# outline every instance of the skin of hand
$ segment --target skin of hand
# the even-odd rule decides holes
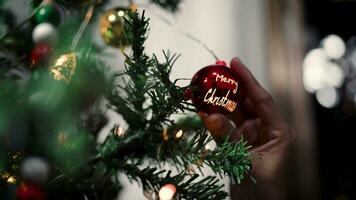
[[[223,140],[228,133],[234,142],[243,137],[251,146],[252,155],[256,155],[252,160],[252,167],[251,174],[258,182],[254,183],[248,177],[241,185],[231,185],[231,196],[233,200],[255,199],[276,200],[287,199],[286,195],[287,191],[285,181],[287,168],[286,163],[288,162],[290,147],[295,138],[295,134],[277,110],[272,96],[262,87],[243,63],[237,58],[233,58],[230,64],[231,69],[239,79],[240,86],[239,90],[243,95],[238,103],[237,109],[230,115],[226,116],[216,113],[208,115],[200,112],[199,114],[203,120],[207,129],[212,133],[213,137],[218,143]]]

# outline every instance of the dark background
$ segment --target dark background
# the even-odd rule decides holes
[[[356,180],[353,178],[356,177],[356,158],[355,154],[356,142],[356,117],[355,110],[344,103],[344,98],[341,99],[340,105],[332,109],[328,109],[324,108],[318,104],[313,95],[309,95],[313,100],[316,124],[319,154],[319,165],[320,171],[322,199],[345,200],[350,199],[356,199]],[[304,0],[305,9],[305,21],[307,28],[307,52],[312,48],[318,47],[320,41],[326,36],[330,34],[335,34],[341,36],[345,42],[350,40],[352,36],[356,36],[356,1],[346,0]]]

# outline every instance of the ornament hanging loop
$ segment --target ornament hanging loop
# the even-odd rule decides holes
[[[86,13],[85,17],[78,30],[76,34],[73,39],[71,46],[71,49],[73,52],[76,47],[77,47],[78,43],[82,36],[90,21],[93,15],[95,7],[96,1],[97,0],[92,0],[91,4]]]
[[[156,15],[157,15],[160,20],[169,26],[173,27],[177,32],[181,34],[195,42],[199,45],[203,47],[206,50],[213,56],[216,61],[219,61],[219,58],[215,52],[205,43],[201,40],[194,36],[186,32],[181,30],[174,27],[173,23],[159,14],[153,11],[150,12]]]

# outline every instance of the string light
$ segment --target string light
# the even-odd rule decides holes
[[[109,15],[108,18],[109,21],[112,22],[116,21],[116,16],[112,14],[113,15]]]
[[[182,137],[183,135],[183,130],[180,130],[176,133],[175,137],[178,139]]]
[[[211,150],[211,146],[208,144],[206,144],[204,148],[205,148],[206,152],[207,151]]]
[[[115,130],[114,131],[117,136],[123,136],[125,133],[125,129],[120,126],[115,127]]]
[[[16,184],[17,180],[16,178],[9,173],[7,172],[0,172],[0,177],[1,179],[6,181],[8,185],[9,184]]]
[[[7,179],[7,183],[12,184],[16,184],[16,179],[12,176],[11,176]]]
[[[121,17],[122,17],[126,14],[125,13],[123,10],[119,10],[121,11],[118,11],[117,15]]]
[[[174,196],[176,192],[176,187],[172,184],[167,184],[163,186],[162,186],[160,190],[159,191],[159,196],[160,200],[172,200],[172,199]]]

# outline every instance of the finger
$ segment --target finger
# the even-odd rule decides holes
[[[206,126],[206,127],[212,135],[214,139],[217,143],[222,143],[227,135],[230,134],[232,141],[236,142],[240,140],[242,136],[244,141],[247,141],[247,145],[251,145],[253,146],[257,144],[259,140],[258,133],[256,127],[259,127],[259,120],[256,119],[252,120],[245,121],[243,125],[240,127],[236,129],[231,123],[228,118],[221,114],[213,114],[209,115],[200,112],[199,114],[203,120]]]
[[[243,86],[246,91],[246,96],[248,97],[252,104],[256,113],[264,122],[272,125],[276,125],[281,119],[276,109],[274,104],[273,99],[269,93],[261,86],[252,74],[242,62],[238,58],[234,58],[231,62],[231,68],[235,74],[240,80]]]
[[[227,115],[235,124],[238,127],[240,127],[245,121],[253,119],[258,117],[251,102],[248,98],[246,98],[242,101],[240,101],[239,107],[233,112]]]
[[[217,143],[222,143],[227,135],[231,133],[235,130],[235,128],[231,123],[228,118],[221,114],[215,113],[208,116],[204,115],[202,118],[206,127],[212,135],[212,136]],[[200,112],[199,115],[202,115]]]
[[[235,110],[234,112],[226,114],[228,115],[225,115],[235,123],[236,127],[240,127],[244,122],[245,121],[247,120],[247,116],[245,112],[245,110],[242,105],[244,104],[240,102],[240,106],[236,109]]]
[[[259,127],[259,120],[255,119],[253,120],[249,120],[245,121],[243,125],[237,129],[236,133],[234,134],[233,135],[232,140],[236,142],[242,139],[247,142],[248,145],[255,146],[259,143],[259,137],[257,127]]]

